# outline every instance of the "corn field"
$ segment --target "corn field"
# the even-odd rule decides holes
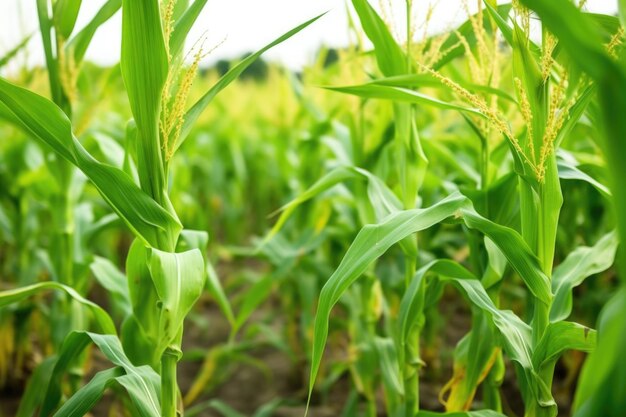
[[[0,57],[0,416],[218,417],[379,417],[485,417],[626,416],[626,247],[618,243],[626,239],[626,0],[615,0],[616,15],[591,13],[583,0],[467,0],[459,11],[464,21],[445,30],[429,30],[436,2],[423,15],[414,0],[402,1],[404,21],[392,20],[389,1],[336,0],[349,13],[345,25],[353,40],[346,48],[320,48],[315,61],[298,72],[263,59],[262,54],[285,43],[298,45],[299,36],[328,16],[314,16],[240,60],[211,66],[203,64],[220,42],[189,36],[208,0],[107,0],[85,26],[76,25],[82,0],[26,0],[37,10],[38,30]],[[85,56],[100,27],[119,13],[121,20],[120,63],[106,68],[88,61]],[[22,65],[20,58],[32,41],[43,45],[43,65]]]

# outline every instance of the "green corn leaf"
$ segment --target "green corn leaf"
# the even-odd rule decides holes
[[[203,256],[199,249],[195,249],[181,253],[170,253],[152,249],[149,259],[149,269],[160,303],[160,314],[159,325],[160,333],[159,347],[164,350],[172,343],[179,345],[175,340],[182,330],[184,319],[200,296],[205,285],[205,268]]]
[[[554,363],[559,358],[561,354],[567,350],[577,350],[587,352],[592,351],[596,345],[596,331],[580,324],[571,322],[561,321],[549,325],[544,335],[535,349],[533,353],[533,361],[535,368],[539,370],[550,362]]]
[[[336,304],[341,296],[354,281],[364,272],[371,262],[379,257],[393,245],[410,235],[440,222],[453,215],[467,203],[466,199],[456,194],[429,208],[410,210],[396,213],[391,215],[378,225],[366,225],[359,233],[339,266],[324,286],[321,292],[314,328],[314,338],[309,385],[309,399],[312,393],[313,387],[321,361],[328,334],[328,323],[332,307]]]
[[[185,41],[189,32],[207,3],[208,0],[195,0],[189,8],[187,8],[180,18],[175,21],[175,25],[169,43],[170,53],[174,60],[181,54],[184,48]]]
[[[483,0],[483,4],[484,4],[487,11],[498,27],[498,28],[503,35],[505,39],[510,46],[514,46],[514,28],[509,25],[505,19],[493,5],[487,0]],[[528,40],[528,46],[530,51],[534,57],[541,57],[541,50],[532,40]]]
[[[115,302],[126,315],[130,314],[132,310],[127,282],[126,276],[108,259],[97,256],[95,256],[93,261],[90,265],[90,269],[96,279],[104,289],[105,288]]]
[[[373,44],[378,65],[382,73],[386,76],[398,75],[407,73],[406,57],[400,46],[397,44],[385,22],[368,2],[368,0],[352,0],[352,3],[359,17],[362,26],[367,36]]]
[[[623,360],[623,351],[621,347],[626,346],[626,332],[624,332],[624,319],[626,312],[626,288],[621,288],[605,306],[600,315],[598,327],[598,344],[595,351],[588,358],[582,370],[574,402],[574,417],[585,417],[604,416],[619,417],[626,408],[626,401],[624,397]]]
[[[65,48],[73,54],[75,63],[80,64],[83,60],[87,50],[98,28],[108,21],[122,6],[122,0],[108,0],[99,10],[89,23],[75,35],[70,39]]]
[[[503,341],[511,358],[527,369],[532,370],[532,364],[530,350],[530,327],[523,322],[511,312],[500,310],[495,306],[476,276],[458,263],[450,260],[436,260],[426,265],[417,272],[411,284],[412,288],[414,281],[423,284],[424,276],[428,273],[436,274],[443,281],[449,280],[458,284],[465,293],[471,303],[493,317],[493,321],[503,337]],[[415,320],[415,316],[423,306],[423,301],[413,299],[410,290],[403,298],[399,317],[400,329],[400,343],[404,344],[408,335],[408,330]]]
[[[566,319],[572,311],[573,298],[572,289],[581,284],[588,276],[604,271],[613,265],[618,244],[616,232],[611,232],[602,237],[593,247],[580,247],[569,254],[565,260],[554,269],[552,280],[552,288],[555,295],[550,312],[550,321],[557,322]]]
[[[297,208],[306,202],[335,186],[346,181],[355,179],[368,181],[368,196],[376,215],[379,220],[392,213],[401,209],[401,203],[392,191],[379,178],[368,171],[360,168],[345,166],[340,166],[326,174],[293,200],[279,209],[276,213],[281,212],[281,215],[266,238],[265,242],[274,237]]]
[[[419,231],[426,229],[451,217],[460,217],[468,227],[479,230],[490,238],[499,248],[512,266],[524,280],[528,288],[539,301],[549,305],[552,297],[549,281],[542,271],[538,260],[519,234],[512,229],[498,225],[484,218],[473,210],[470,200],[456,192],[430,208],[409,210],[393,213],[376,225],[367,225],[361,230],[348,250],[341,263],[324,286],[321,292],[315,324],[310,378],[309,383],[309,395],[310,397],[321,361],[328,334],[328,323],[332,307],[336,304],[343,293],[352,285],[374,260],[381,256],[394,244]],[[531,359],[520,356],[528,364]]]
[[[60,82],[58,57],[54,56],[52,37],[53,22],[49,14],[49,0],[36,0],[39,25],[43,46],[51,93],[52,98],[55,103],[60,103],[64,102],[64,97],[63,88]]]
[[[158,236],[166,232],[176,233],[181,229],[180,222],[138,188],[129,176],[120,170],[98,162],[86,151],[72,134],[70,122],[65,114],[54,104],[48,100],[25,89],[15,86],[0,77],[0,100],[18,121],[20,126],[47,145],[59,155],[77,166],[93,183],[104,198],[137,236],[147,244],[157,246]]]
[[[124,370],[120,367],[114,367],[97,373],[89,382],[82,387],[71,397],[59,409],[54,415],[54,417],[83,417],[97,404],[104,394],[107,389],[115,382],[118,377],[124,375]]]
[[[407,339],[410,335],[411,328],[416,325],[420,317],[423,313],[425,291],[423,290],[426,284],[425,279],[426,274],[430,272],[437,274],[442,274],[448,276],[453,276],[465,279],[476,279],[475,275],[458,264],[451,261],[443,260],[439,262],[431,262],[416,272],[409,286],[402,297],[398,318],[398,329],[399,345],[403,351],[407,343]]]
[[[133,402],[143,416],[156,417],[160,416],[159,398],[160,390],[160,378],[153,369],[147,366],[135,367],[127,357],[117,336],[96,334],[87,332],[73,332],[67,337],[62,346],[49,383],[41,411],[41,416],[49,416],[59,403],[61,399],[61,379],[75,359],[83,351],[93,342],[98,347],[107,359],[117,366],[123,369],[124,375],[118,376],[116,380],[126,388]],[[99,386],[106,389],[101,380],[91,388]]]
[[[146,0],[142,1],[124,0],[122,11],[122,40],[121,69],[131,108],[138,130],[137,158],[140,181],[142,189],[164,206],[163,195],[165,191],[164,164],[162,153],[162,145],[158,128],[160,114],[162,93],[168,74],[168,59],[161,25],[160,4],[159,0]]]
[[[548,2],[537,0],[522,0],[524,4],[537,12],[545,26],[557,36],[561,45],[575,62],[597,82],[603,127],[605,153],[612,178],[612,190],[616,213],[626,212],[626,193],[619,183],[626,175],[626,166],[623,162],[624,147],[622,138],[626,135],[626,120],[622,118],[615,118],[615,112],[626,110],[626,98],[623,93],[626,88],[626,70],[613,61],[606,53],[601,37],[591,19],[583,14],[568,0],[556,0]],[[625,388],[626,374],[621,362],[621,349],[615,347],[626,345],[623,317],[626,313],[626,291],[622,288],[612,301],[603,310],[599,328],[599,343],[597,349],[589,358],[583,370],[579,383],[574,406],[575,416],[620,415],[626,408],[626,399],[623,393]],[[618,234],[621,240],[626,239],[626,222],[622,216],[617,216]],[[626,260],[626,248],[622,245],[620,249],[620,261]],[[622,283],[626,282],[625,274],[621,273]]]
[[[59,35],[64,39],[68,39],[73,31],[81,6],[82,0],[57,0],[53,9],[53,21],[58,35]]]
[[[188,110],[184,118],[184,122],[179,141],[175,145],[174,151],[177,150],[189,134],[193,126],[202,113],[217,95],[225,88],[239,77],[241,73],[259,58],[264,52],[285,41],[313,23],[323,16],[322,14],[294,28],[254,53],[247,57],[232,68],[206,93]]]
[[[598,29],[590,18],[584,16],[573,3],[567,0],[561,0],[546,2],[539,0],[521,0],[524,4],[537,12],[546,26],[557,36],[562,45],[579,65],[595,79],[605,78],[605,76],[614,66],[604,51],[602,39]]]
[[[207,290],[217,303],[220,309],[233,327],[235,320],[232,308],[225,294],[216,271],[211,263],[206,260],[206,282]],[[180,252],[192,249],[198,249],[203,253],[207,253],[209,238],[208,233],[201,231],[189,230],[185,229],[181,233],[177,248],[177,251]]]
[[[542,271],[539,261],[520,235],[512,229],[494,223],[481,216],[472,209],[464,209],[461,210],[463,220],[468,227],[478,230],[487,236],[497,245],[509,262],[512,267],[520,276],[525,283],[527,287],[534,296],[547,305],[551,302],[552,296],[549,278]]]
[[[44,282],[10,290],[0,291],[0,308],[12,304],[19,302],[34,295],[51,290],[59,290],[66,293],[79,303],[91,311],[100,331],[110,334],[116,334],[116,330],[112,320],[108,314],[100,307],[96,304],[84,298],[76,291],[72,288],[56,282]]]
[[[368,85],[372,84],[411,89],[422,87],[436,88],[443,89],[447,88],[441,82],[431,74],[425,73],[423,74],[411,74],[377,78],[363,85]],[[494,95],[511,102],[517,102],[516,99],[507,92],[501,89],[488,86],[460,81],[457,81],[457,83],[471,92],[476,91]]]
[[[553,407],[555,403],[547,386],[542,383],[538,373],[539,369],[533,362],[531,328],[511,311],[498,309],[495,305],[478,279],[458,263],[446,260],[436,260],[424,267],[418,273],[424,274],[428,272],[436,273],[440,280],[453,282],[466,296],[470,303],[489,316],[495,327],[501,335],[500,342],[511,359],[519,364],[524,371],[527,387],[533,394],[542,407]],[[476,356],[472,360],[474,366],[469,368],[468,375],[467,381],[472,385],[471,381],[477,381],[478,373],[482,371],[482,367],[477,366],[480,362]],[[486,361],[488,357],[482,359]]]
[[[370,83],[356,86],[336,87],[324,87],[327,89],[339,92],[358,96],[364,98],[372,98],[392,100],[399,102],[428,105],[443,109],[457,110],[478,115],[483,115],[479,110],[446,102],[430,96],[405,88],[380,85]]]
[[[571,155],[567,155],[567,158],[561,157],[557,159],[558,174],[560,179],[577,180],[587,182],[592,186],[603,196],[608,199],[612,196],[612,194],[608,187],[601,183],[591,176],[578,168],[576,160]],[[563,155],[560,151],[559,156]]]

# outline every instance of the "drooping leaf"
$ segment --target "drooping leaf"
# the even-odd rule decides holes
[[[559,321],[550,324],[541,340],[533,353],[533,361],[534,365],[538,370],[545,366],[549,362],[555,362],[564,351],[568,350],[577,350],[586,352],[590,352],[595,348],[596,342],[596,331],[580,324],[571,322]]]
[[[111,335],[104,335],[86,332],[73,332],[65,340],[58,355],[58,359],[55,365],[41,410],[41,416],[49,416],[57,407],[61,399],[61,379],[75,359],[89,344],[94,343],[109,361],[124,371],[123,375],[116,376],[116,381],[126,388],[131,399],[144,417],[160,417],[160,378],[156,372],[148,366],[136,367],[127,357],[117,336]],[[90,395],[84,398],[93,398],[98,389],[105,389],[108,385],[108,381],[101,376],[81,395]],[[80,407],[82,402],[87,400],[79,398],[76,402],[76,406]],[[112,374],[118,371],[111,371]]]
[[[592,247],[580,247],[569,254],[565,260],[554,269],[552,280],[552,288],[555,295],[550,312],[550,319],[553,323],[566,319],[571,312],[573,301],[572,289],[580,284],[589,276],[603,271],[609,268],[613,264],[618,243],[616,233],[612,232],[604,236]]]
[[[104,198],[137,236],[146,243],[157,246],[160,234],[176,234],[181,228],[179,221],[138,188],[129,176],[120,170],[98,162],[86,151],[73,135],[69,119],[57,106],[48,100],[25,89],[15,86],[0,77],[0,100],[19,122],[21,127],[50,147],[60,156],[77,166],[93,183]]]
[[[549,304],[552,297],[549,281],[543,272],[537,259],[519,234],[512,229],[498,225],[484,218],[474,211],[470,201],[459,193],[455,193],[429,208],[408,210],[393,213],[376,225],[367,225],[361,230],[348,250],[341,263],[324,286],[321,293],[315,322],[314,339],[309,386],[309,395],[311,394],[321,361],[328,334],[328,325],[331,309],[352,283],[357,280],[372,262],[383,254],[394,244],[419,231],[426,229],[451,217],[461,218],[468,227],[479,230],[490,238],[499,248],[512,266],[522,278],[531,292],[543,303]],[[520,361],[524,360],[525,368],[529,368],[530,358],[528,352],[518,355]],[[469,286],[464,289],[468,292],[476,290]]]
[[[118,377],[124,375],[124,370],[120,367],[114,367],[97,373],[88,383],[83,386],[71,397],[64,403],[54,415],[54,417],[83,417],[97,404],[104,394],[108,387],[112,385]]]
[[[56,282],[44,282],[10,290],[0,291],[0,308],[23,300],[34,295],[51,290],[59,290],[65,292],[75,300],[90,310],[98,326],[100,331],[110,334],[116,334],[115,327],[111,318],[103,309],[96,304],[84,298],[72,288]]]

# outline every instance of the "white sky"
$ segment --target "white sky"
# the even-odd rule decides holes
[[[346,0],[210,0],[189,38],[191,42],[207,35],[206,47],[222,44],[205,60],[209,62],[224,58],[232,58],[259,48],[293,27],[325,11],[330,11],[327,15],[292,39],[268,52],[266,58],[280,61],[293,68],[297,68],[311,61],[320,45],[343,46],[349,42]],[[0,57],[17,44],[27,34],[36,31],[38,24],[36,13],[35,0],[0,0]],[[87,59],[106,65],[118,62],[121,39],[121,14],[119,13],[99,29],[87,54]],[[445,28],[465,20],[461,0],[439,0],[429,27],[434,30]],[[77,28],[82,27],[106,0],[84,0]],[[617,10],[617,0],[589,0],[587,10],[611,14]],[[400,21],[404,19],[404,0],[370,0],[377,8],[380,3],[391,4],[390,18]],[[29,64],[44,62],[39,36],[30,41],[26,59]],[[416,23],[425,15],[429,3],[437,0],[416,0]]]

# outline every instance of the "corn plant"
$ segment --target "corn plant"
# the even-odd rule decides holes
[[[170,160],[188,135],[192,125],[219,91],[231,82],[264,51],[285,40],[312,23],[315,18],[292,30],[236,66],[187,110],[185,100],[203,54],[202,47],[197,48],[192,66],[184,67],[184,46],[187,34],[205,5],[207,0],[200,0],[190,4],[183,2],[108,2],[94,21],[100,24],[121,5],[123,17],[121,69],[134,119],[127,140],[131,141],[132,166],[135,162],[138,183],[125,171],[97,161],[76,139],[69,117],[69,88],[60,81],[58,60],[51,56],[50,35],[52,23],[47,16],[47,3],[41,2],[39,10],[50,73],[53,102],[5,80],[0,80],[0,100],[7,118],[57,153],[64,174],[73,164],[87,177],[135,236],[127,260],[126,271],[131,312],[124,320],[119,337],[108,314],[82,297],[69,285],[47,282],[2,293],[2,304],[11,303],[44,289],[61,289],[93,311],[101,333],[74,331],[66,337],[56,359],[41,407],[41,415],[48,415],[56,410],[61,399],[61,377],[90,343],[95,343],[115,367],[100,372],[57,410],[56,415],[85,414],[114,382],[127,391],[132,404],[131,409],[139,415],[174,416],[179,412],[176,366],[181,354],[183,321],[205,286],[205,264],[204,253],[208,240],[206,232],[184,230],[170,201],[168,183]],[[81,1],[56,2],[54,26],[58,44],[67,37],[73,28]],[[85,39],[94,35],[88,27],[71,52],[82,58],[86,49]]]
[[[396,354],[400,361],[387,375],[404,399],[396,414],[414,413],[415,385],[410,377],[400,384],[400,370],[409,363],[419,363],[419,356],[412,358],[405,349],[415,343],[415,329],[422,322],[425,302],[436,297],[442,282],[454,282],[479,313],[470,337],[459,344],[458,359],[462,370],[460,379],[454,378],[447,406],[452,411],[469,409],[477,386],[489,375],[493,375],[487,400],[490,407],[501,410],[497,385],[502,378],[501,348],[515,363],[528,415],[556,415],[556,404],[550,392],[556,359],[567,349],[592,350],[595,345],[595,332],[576,323],[564,321],[571,311],[571,289],[588,276],[612,266],[616,243],[615,234],[607,234],[592,248],[577,248],[559,267],[553,270],[556,230],[562,203],[556,149],[585,112],[595,87],[587,79],[580,79],[558,51],[554,36],[544,30],[542,47],[531,42],[528,13],[516,5],[511,23],[506,22],[508,9],[498,10],[489,2],[485,2],[486,10],[469,19],[475,38],[474,48],[464,35],[457,32],[457,37],[470,57],[468,61],[479,76],[475,83],[494,78],[489,69],[478,66],[498,57],[490,55],[487,40],[498,54],[498,36],[490,40],[483,26],[485,19],[513,48],[513,83],[517,92],[518,116],[525,122],[526,130],[520,134],[514,132],[501,114],[497,99],[489,101],[480,96],[487,92],[494,94],[494,86],[472,84],[467,88],[423,64],[425,77],[408,76],[376,80],[365,85],[337,88],[341,91],[369,98],[382,98],[462,110],[465,119],[481,139],[482,149],[481,185],[485,193],[473,203],[466,197],[455,194],[428,209],[415,209],[394,214],[399,205],[387,202],[392,214],[361,231],[321,293],[315,328],[310,389],[315,381],[327,335],[331,307],[368,266],[391,246],[446,219],[454,218],[484,236],[484,244],[471,246],[473,259],[486,259],[487,264],[476,263],[479,275],[449,261],[441,260],[425,265],[407,284],[398,319]],[[485,206],[490,194],[489,145],[494,139],[509,146],[519,184],[507,180],[510,190],[519,194],[520,213],[518,231],[493,222],[485,215],[498,219],[496,211]],[[505,271],[506,259],[522,280],[530,294],[527,323],[509,311],[499,309],[498,287]],[[354,3],[377,54],[384,54],[386,66],[401,60],[391,58],[402,54],[375,11],[364,2]],[[408,88],[431,83],[433,79],[463,98],[472,108],[432,99]],[[292,204],[298,204],[320,190],[343,180],[337,172],[323,179]],[[430,272],[439,278],[433,281],[424,279]],[[610,51],[619,41],[608,42]],[[577,172],[575,179],[589,180]],[[498,97],[506,97],[506,93],[495,91]],[[619,32],[610,36],[619,38]]]
[[[613,111],[625,108],[624,95],[618,92],[624,91],[626,62],[623,49],[619,54],[610,45],[608,50],[589,17],[582,14],[568,2],[560,1],[550,5],[532,1],[524,1],[526,5],[537,12],[548,29],[554,33],[575,62],[592,78],[597,82],[600,109],[599,120],[604,138],[603,143],[612,179],[613,203],[616,207],[617,219],[617,229],[622,243],[624,239],[624,219],[623,215],[624,205],[623,191],[618,185],[619,178],[623,178],[623,166],[618,157],[623,147],[618,138],[623,137],[624,127],[623,120],[613,118]],[[591,356],[585,366],[577,392],[574,416],[599,415],[621,415],[626,409],[622,394],[625,382],[623,368],[615,363],[616,353],[624,346],[623,333],[623,325],[619,319],[625,310],[623,284],[610,303],[606,306],[599,324],[599,342],[597,350]],[[622,26],[625,22],[626,4],[620,1],[620,14]],[[575,23],[578,28],[588,28],[588,36],[582,36],[580,31],[572,30],[571,23]],[[624,245],[620,245],[620,265],[623,279]]]

